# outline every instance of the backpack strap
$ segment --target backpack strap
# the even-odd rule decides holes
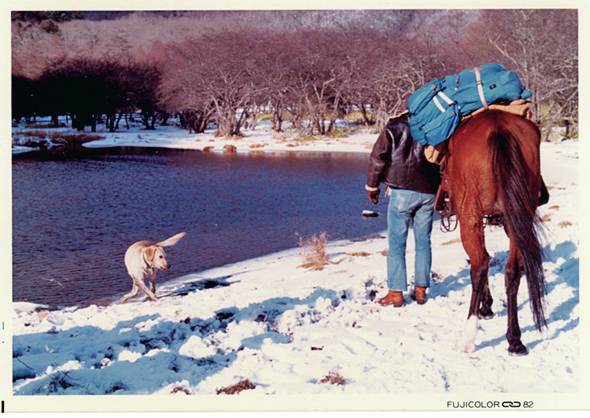
[[[477,83],[477,87],[480,99],[485,109],[489,108],[488,107],[488,104],[485,98],[484,92],[483,89],[483,83],[481,80],[481,76],[480,71],[484,69],[478,69],[480,68],[476,67],[472,70],[474,72],[476,77]]]
[[[448,106],[452,106],[455,102],[449,98],[446,94],[443,93],[443,91],[439,91],[435,97],[433,97],[433,101],[439,110],[443,113],[447,110],[445,109],[437,98],[437,95],[438,96],[446,102]]]

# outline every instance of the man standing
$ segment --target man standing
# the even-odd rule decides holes
[[[439,165],[428,162],[424,154],[424,146],[412,139],[406,113],[390,120],[379,136],[371,153],[368,172],[367,190],[369,199],[376,204],[379,198],[381,182],[387,186],[386,194],[390,197],[388,208],[388,234],[387,273],[389,293],[377,302],[384,306],[402,307],[404,303],[403,293],[407,288],[405,252],[408,232],[412,220],[415,239],[415,272],[414,279],[415,287],[413,297],[420,304],[426,303],[426,290],[430,284],[431,250],[430,238],[432,230],[435,194],[440,183]]]

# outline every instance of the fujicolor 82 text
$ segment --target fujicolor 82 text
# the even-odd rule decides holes
[[[519,408],[532,409],[533,407],[533,402],[531,401],[462,401],[457,402],[453,401],[447,401],[447,408],[452,409],[521,409]]]

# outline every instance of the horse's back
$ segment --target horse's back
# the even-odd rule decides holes
[[[470,118],[459,126],[449,140],[449,150],[452,155],[459,154],[468,159],[482,157],[487,155],[488,144],[487,143],[489,137],[500,128],[505,131],[512,132],[519,141],[522,147],[527,148],[538,154],[538,150],[540,143],[540,134],[537,125],[530,121],[517,115],[500,110],[493,109],[478,114]]]
[[[522,155],[527,177],[534,179],[540,176],[539,148],[540,142],[540,135],[537,126],[530,121],[519,116],[500,110],[488,110],[472,117],[458,127],[449,140],[449,151],[450,155],[447,168],[451,190],[455,195],[457,205],[462,205],[457,201],[462,201],[476,206],[463,208],[468,212],[483,210],[487,214],[493,214],[502,211],[502,203],[498,202],[497,187],[497,180],[498,171],[494,164],[494,153],[490,151],[495,145],[489,141],[497,141],[499,136],[509,137],[509,141],[515,141]],[[474,196],[476,199],[465,199],[465,195]]]

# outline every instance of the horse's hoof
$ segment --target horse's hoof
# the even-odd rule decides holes
[[[509,347],[508,352],[509,350],[509,355],[515,357],[519,357],[523,356],[528,355],[528,351],[526,347],[521,344],[514,347]]]
[[[490,311],[491,312],[481,313],[480,311],[479,318],[480,319],[485,320],[489,320],[493,318],[494,317],[494,313]]]
[[[460,342],[455,345],[454,349],[459,352],[466,353],[474,353],[475,351],[475,344],[472,342]]]

